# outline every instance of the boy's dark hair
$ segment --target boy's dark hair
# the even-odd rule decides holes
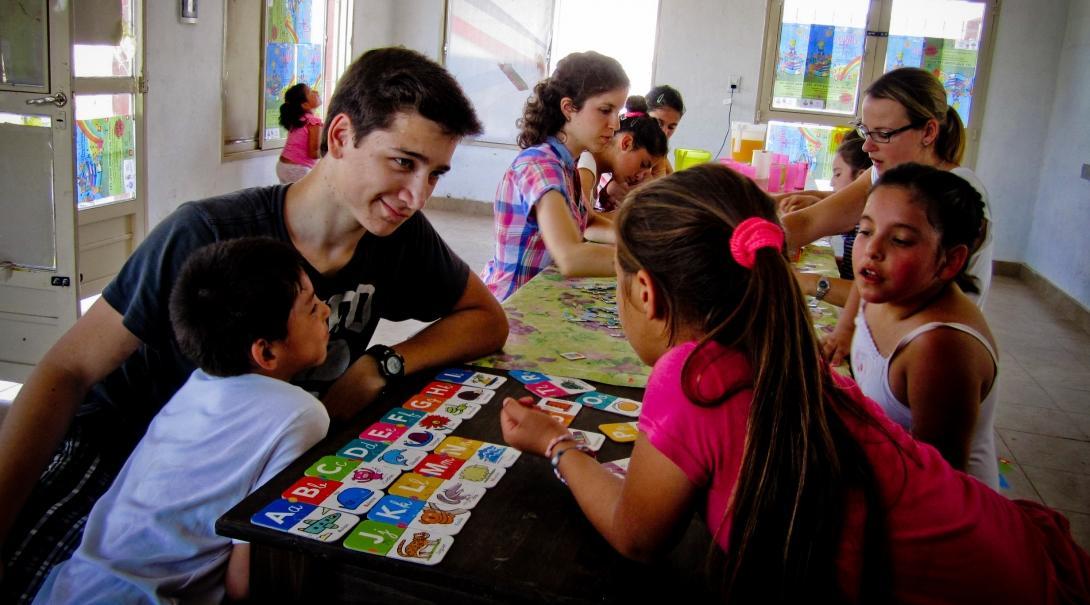
[[[289,316],[301,287],[302,268],[299,255],[291,246],[270,238],[248,237],[213,243],[194,252],[185,263],[171,293],[169,307],[171,322],[179,349],[206,373],[217,376],[234,376],[252,372],[251,346],[258,339],[281,340],[286,337]]]
[[[645,98],[639,95],[628,96],[625,105],[625,112],[622,116],[617,133],[626,132],[632,133],[634,146],[637,149],[646,149],[651,156],[657,158],[665,156],[667,152],[667,139],[657,121],[648,114],[648,106]]]
[[[676,110],[679,114],[684,115],[685,111],[685,107],[680,92],[676,89],[668,85],[659,85],[651,89],[645,96],[648,104],[649,110],[655,110],[663,107],[667,107]]]
[[[321,153],[323,157],[328,150],[327,139],[329,125],[334,117],[342,113],[348,116],[354,131],[354,145],[372,131],[389,127],[397,113],[414,111],[439,125],[447,134],[459,137],[471,136],[481,133],[482,127],[472,105],[455,79],[441,66],[418,52],[399,47],[390,47],[370,50],[354,61],[340,79],[328,107],[326,120],[321,137]]]
[[[302,106],[307,100],[308,86],[304,83],[298,83],[289,88],[285,91],[284,98],[285,102],[280,106],[279,115],[279,124],[288,131],[292,131],[301,126],[303,116],[306,113]]]
[[[970,255],[976,252],[985,237],[984,203],[981,194],[968,182],[954,173],[929,166],[910,162],[885,170],[876,184],[872,187],[871,193],[881,187],[900,187],[906,190],[913,202],[923,205],[929,222],[941,235],[941,245],[945,250],[960,245],[966,245]],[[965,293],[978,294],[979,288],[974,277],[966,273],[968,259],[954,280]]]
[[[618,60],[593,51],[570,53],[558,62],[553,74],[537,83],[531,96],[527,99],[522,116],[517,122],[520,132],[517,138],[518,146],[524,149],[543,143],[550,136],[556,135],[565,126],[566,120],[560,106],[561,100],[565,97],[571,98],[576,110],[580,110],[588,98],[630,85],[629,80]]]

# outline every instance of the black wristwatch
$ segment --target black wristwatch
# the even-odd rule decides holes
[[[388,384],[400,379],[404,376],[404,361],[403,357],[391,348],[380,344],[372,346],[366,350],[364,354],[372,357],[376,360],[380,374],[385,378]]]
[[[817,282],[816,290],[814,298],[819,301],[823,300],[831,289],[831,281],[825,277],[820,277]]]

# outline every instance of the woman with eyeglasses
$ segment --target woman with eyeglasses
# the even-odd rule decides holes
[[[965,292],[981,309],[990,286],[993,254],[992,227],[987,193],[981,181],[970,169],[960,166],[965,144],[964,127],[956,110],[948,105],[946,91],[937,78],[929,72],[918,68],[900,68],[884,74],[865,91],[862,106],[862,119],[855,124],[857,132],[864,138],[863,148],[873,163],[871,169],[863,173],[850,185],[823,198],[810,194],[786,196],[779,201],[788,247],[795,248],[822,237],[844,232],[857,224],[872,186],[884,172],[903,163],[912,162],[948,171],[964,179],[979,192],[984,201],[984,223],[966,269],[977,290]],[[824,353],[834,364],[839,364],[850,349],[854,328],[855,311],[858,307],[858,292],[853,290],[849,295],[838,325],[823,341]],[[808,294],[816,294],[815,285],[801,281],[804,290],[810,285]]]

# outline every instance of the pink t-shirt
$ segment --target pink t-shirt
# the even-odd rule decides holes
[[[865,398],[853,381],[833,373],[834,380],[892,436],[892,440],[877,429],[848,418],[846,423],[862,444],[876,475],[881,499],[886,508],[893,579],[893,600],[906,603],[1059,603],[1068,598],[1090,598],[1090,556],[1072,542],[1064,517],[1033,502],[1011,501],[976,480],[951,468],[933,447],[914,441],[909,434],[886,418],[873,402]],[[704,393],[736,391],[722,404],[707,409],[686,399],[681,384],[681,369],[696,345],[691,342],[674,347],[659,359],[649,379],[639,426],[653,446],[678,466],[703,495],[702,512],[720,547],[728,548],[729,524],[719,528],[738,477],[752,392],[749,363],[741,353],[712,344],[702,352],[700,390]],[[838,559],[841,586],[849,597],[857,596],[862,564],[862,537],[866,513],[861,492],[847,494],[842,544]]]
[[[312,113],[308,112],[303,116],[304,122],[301,126],[290,131],[281,154],[282,158],[292,163],[302,165],[310,168],[316,164],[317,158],[309,158],[309,139],[308,126],[316,125],[320,128],[323,121]]]

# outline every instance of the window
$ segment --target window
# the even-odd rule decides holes
[[[501,3],[494,0],[448,0],[444,65],[455,76],[476,108],[485,130],[476,141],[513,145],[519,131],[515,124],[535,84],[552,72],[556,62],[571,52],[592,49],[617,59],[623,66],[631,81],[630,94],[642,94],[651,87],[658,0],[603,0],[591,3],[574,0],[511,0]]]
[[[991,22],[996,0],[771,0],[770,5],[757,121],[769,123],[766,148],[789,155],[792,161],[807,160],[818,183],[829,178],[833,154],[849,124],[859,113],[860,96],[869,84],[887,71],[906,66],[921,67],[935,74],[946,87],[949,104],[958,111],[968,131],[967,160],[973,159],[983,91],[983,57],[993,32]]]
[[[348,0],[267,0],[261,3],[244,0],[228,0],[225,4],[223,82],[223,151],[225,156],[241,152],[281,148],[288,133],[278,125],[279,107],[288,88],[302,81],[320,92],[324,104],[315,112],[320,115],[333,91],[337,78],[348,65],[352,3]]]

